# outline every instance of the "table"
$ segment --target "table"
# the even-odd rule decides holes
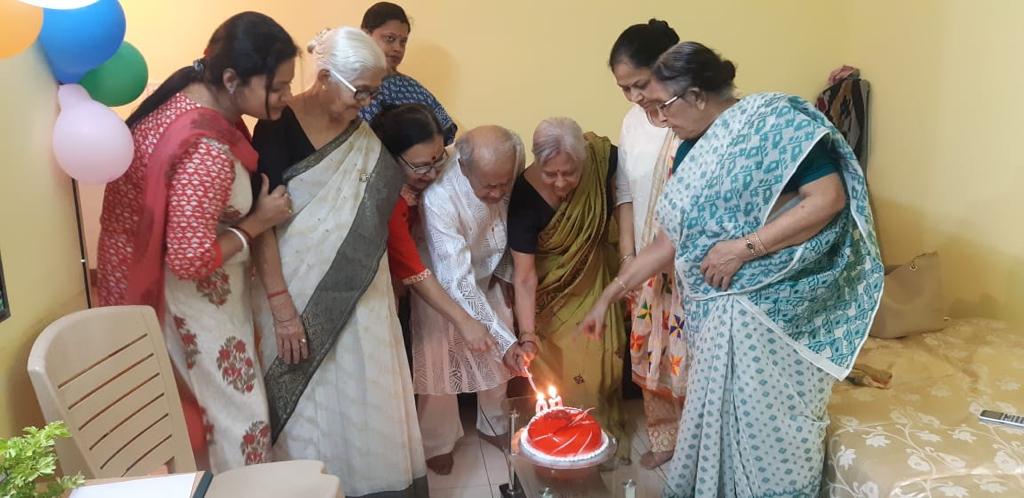
[[[511,415],[510,428],[491,428],[495,434],[510,434],[510,442],[504,452],[510,475],[515,474],[522,493],[514,496],[531,498],[655,498],[660,496],[660,492],[653,494],[635,485],[640,479],[638,465],[622,466],[608,472],[600,472],[595,468],[578,471],[553,471],[539,468],[518,452],[518,434],[535,414],[535,398],[528,396],[507,399],[502,405]],[[629,481],[634,483],[634,494],[627,497],[623,484]]]

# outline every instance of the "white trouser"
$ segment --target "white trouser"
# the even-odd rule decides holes
[[[464,434],[458,407],[457,394],[436,395],[418,394],[417,410],[426,459],[452,452],[457,442]],[[477,416],[477,431],[490,436],[507,434],[509,427],[509,416],[501,404],[506,398],[507,382],[492,389],[477,392],[478,409]]]

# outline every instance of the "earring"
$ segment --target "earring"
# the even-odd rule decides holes
[[[236,86],[232,86],[228,88],[229,92],[229,94],[233,96],[235,92],[236,88]]]

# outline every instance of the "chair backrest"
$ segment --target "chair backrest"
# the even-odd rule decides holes
[[[78,472],[91,479],[145,475],[167,464],[172,472],[188,472],[196,470],[174,376],[160,325],[152,308],[143,306],[120,306],[98,308],[77,312],[59,319],[46,328],[35,341],[29,357],[28,371],[45,418],[49,421],[65,420],[73,438],[58,442],[57,450],[63,471],[69,475]]]

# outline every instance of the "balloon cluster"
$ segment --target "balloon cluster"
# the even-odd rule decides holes
[[[132,102],[142,94],[148,81],[148,67],[141,53],[131,44],[125,41],[126,22],[124,11],[118,0],[0,0],[0,59],[16,55],[38,41],[55,78],[61,84],[59,92],[60,113],[54,126],[53,145],[57,162],[66,173],[83,183],[105,183],[117,178],[128,169],[134,154],[134,144],[127,126],[108,106],[120,106]]]

